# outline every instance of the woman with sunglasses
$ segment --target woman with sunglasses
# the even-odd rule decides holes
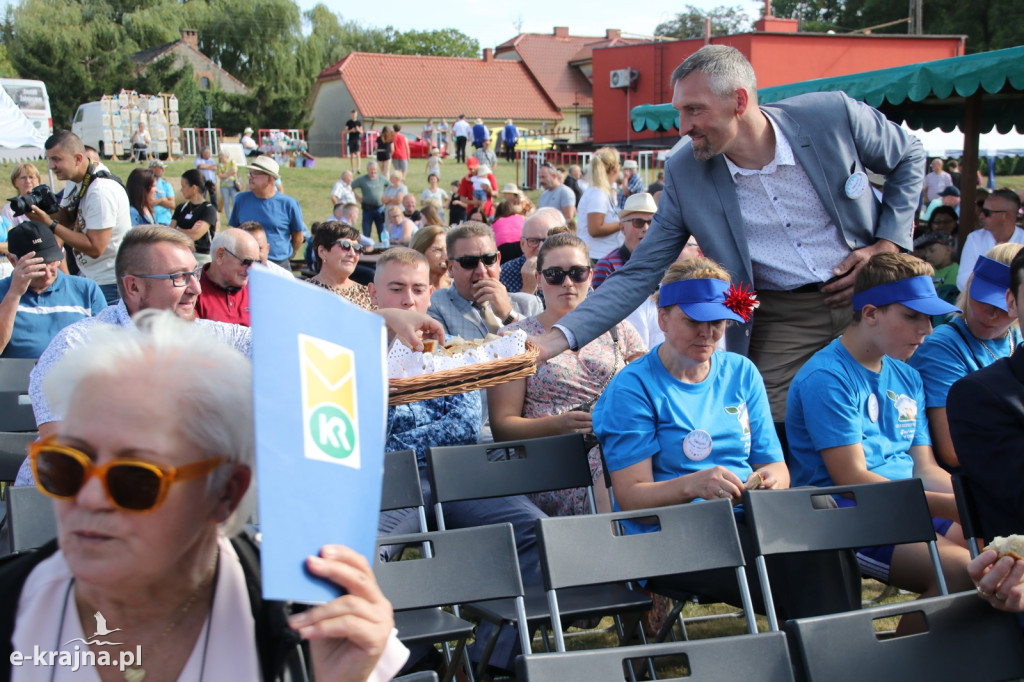
[[[49,401],[66,415],[56,436],[33,444],[30,456],[39,489],[56,500],[57,540],[4,565],[5,598],[1,604],[0,633],[13,680],[44,679],[31,662],[33,649],[61,651],[93,670],[75,675],[70,666],[56,665],[45,672],[47,679],[142,680],[292,680],[312,671],[318,680],[390,680],[408,654],[392,635],[393,615],[365,560],[345,547],[327,546],[305,564],[308,571],[342,587],[344,596],[296,615],[281,604],[260,599],[259,551],[247,535],[238,534],[252,509],[253,425],[250,364],[240,353],[170,313],[147,310],[135,318],[135,327],[119,328],[98,325],[88,343],[69,352],[53,369],[46,383]],[[304,657],[301,638],[308,641],[310,657]],[[29,654],[19,665],[16,652]]]
[[[486,390],[494,441],[515,440],[573,433],[592,434],[591,407],[614,375],[627,362],[647,352],[634,328],[628,323],[620,323],[575,353],[567,352],[553,358],[540,367],[534,376],[509,382]],[[576,308],[587,296],[591,280],[590,258],[585,244],[579,237],[569,234],[558,234],[547,238],[537,255],[537,269],[540,274],[539,285],[547,307],[539,314],[518,321],[505,329],[522,329],[532,336],[546,332],[564,316]],[[585,512],[583,489],[545,493],[529,496],[548,515],[570,515]],[[596,447],[590,449],[590,460],[599,511],[610,511],[610,501],[602,480],[603,472],[600,455]]]
[[[430,267],[430,282],[433,290],[444,289],[451,285],[451,279],[448,273],[447,242],[446,244],[447,230],[442,226],[430,225],[422,228],[416,232],[410,243],[411,248],[421,253],[426,257]]]
[[[315,233],[312,243],[319,265],[319,272],[308,281],[317,286],[327,289],[366,310],[375,310],[367,287],[349,278],[356,269],[363,248],[359,241],[359,232],[353,227],[334,221],[328,221],[320,224]]]
[[[196,259],[201,265],[211,261],[210,249],[211,240],[219,227],[218,207],[208,201],[208,188],[206,182],[198,169],[189,169],[182,174],[180,182],[181,194],[186,200],[175,209],[170,226],[180,231],[193,240]]]
[[[1011,355],[1022,339],[1016,318],[1008,310],[1007,292],[1010,286],[1010,263],[1022,247],[1019,243],[999,244],[979,258],[955,304],[963,313],[955,315],[949,323],[937,326],[907,362],[920,372],[924,385],[929,430],[936,459],[946,470],[955,471],[961,466],[950,434],[946,408],[947,394],[954,383],[968,374]]]

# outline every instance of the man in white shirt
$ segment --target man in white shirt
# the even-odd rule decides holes
[[[451,128],[456,141],[456,162],[465,163],[466,159],[466,144],[471,132],[471,127],[463,113]]]
[[[936,158],[931,161],[931,171],[925,176],[923,192],[924,200],[925,204],[939,198],[940,194],[945,188],[953,185],[952,176],[943,170],[943,163],[941,159]]]
[[[982,208],[979,213],[979,221],[982,229],[976,229],[967,236],[961,255],[959,273],[957,277],[957,286],[961,291],[965,290],[968,278],[973,271],[977,258],[998,244],[1010,242],[1024,244],[1024,231],[1015,225],[1020,206],[1020,197],[1012,190],[1003,188],[993,191],[985,200]]]
[[[331,203],[333,207],[339,204],[356,203],[355,195],[351,185],[354,177],[352,171],[345,170],[338,181],[334,185],[331,191]]]

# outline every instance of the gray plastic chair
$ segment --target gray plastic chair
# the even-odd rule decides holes
[[[467,639],[473,634],[474,624],[434,607],[455,606],[472,601],[505,598],[514,600],[519,618],[521,641],[528,651],[529,643],[524,628],[526,620],[515,542],[511,524],[506,523],[465,529],[382,537],[377,544],[397,544],[430,543],[433,556],[384,563],[378,555],[374,565],[374,572],[383,593],[392,602],[399,639],[407,645],[429,644],[458,641],[452,660],[461,662]],[[454,675],[456,666],[450,664],[445,678],[446,682]]]
[[[26,432],[37,430],[31,403],[28,393],[29,376],[36,363],[33,359],[5,358],[0,360],[0,432]]]
[[[569,680],[585,680],[589,682],[622,682],[626,662],[638,659],[685,655],[689,674],[685,679],[695,682],[793,682],[794,676],[785,635],[780,632],[724,637],[693,641],[652,644],[634,647],[605,649],[526,656],[517,658],[517,679],[521,682],[565,682]]]
[[[53,501],[42,493],[34,486],[12,486],[7,489],[6,502],[7,517],[6,524],[9,535],[9,552],[14,553],[36,548],[57,537],[57,531]]]
[[[792,644],[793,655],[809,682],[857,679],[880,682],[905,680],[993,682],[1024,677],[1024,636],[1014,615],[997,611],[973,592],[880,606],[864,610],[787,621],[785,628]],[[922,612],[927,623],[927,632],[880,640],[873,629],[873,619],[898,616],[915,612]]]
[[[985,536],[976,508],[972,491],[969,480],[962,472],[951,474],[951,480],[957,506],[960,524],[972,559],[980,553]]]
[[[920,479],[912,478],[907,480],[847,486],[793,488],[785,490],[766,490],[744,491],[743,502],[754,543],[755,560],[768,619],[772,630],[779,629],[764,557],[770,555],[923,542],[928,544],[940,591],[944,595],[948,593],[941,567],[935,537],[935,532]],[[815,508],[812,498],[817,495],[853,494],[857,506],[837,508]]]

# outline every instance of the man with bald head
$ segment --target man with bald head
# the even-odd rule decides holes
[[[334,185],[331,192],[331,205],[335,206],[339,204],[356,203],[356,199],[352,186],[354,176],[351,170],[346,170],[341,174],[340,178]]]
[[[551,228],[566,226],[566,219],[559,209],[552,207],[543,207],[534,212],[524,223],[520,241],[523,255],[501,265],[500,281],[510,293],[517,292],[532,294],[537,292],[537,274],[536,265],[538,253]]]
[[[257,240],[244,229],[230,228],[218,233],[211,243],[211,262],[203,266],[200,282],[201,290],[196,305],[196,313],[198,318],[249,326],[248,273],[253,263],[260,261],[260,249]]]

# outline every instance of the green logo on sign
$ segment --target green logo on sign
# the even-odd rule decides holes
[[[310,418],[309,428],[314,441],[322,452],[331,457],[338,459],[343,459],[351,455],[355,447],[355,431],[352,423],[347,414],[335,405],[322,405],[314,410]]]

